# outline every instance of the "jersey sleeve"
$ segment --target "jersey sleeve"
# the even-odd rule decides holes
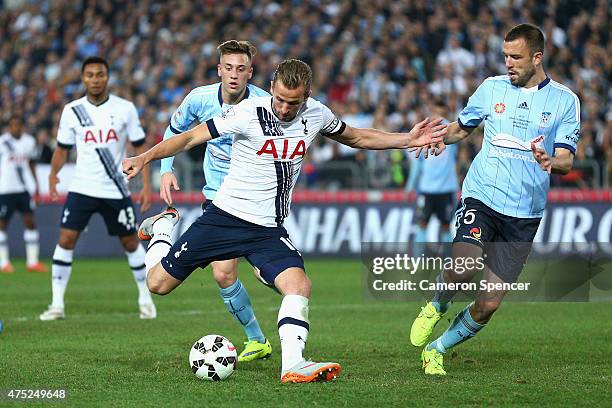
[[[557,130],[555,137],[554,148],[565,148],[575,154],[578,141],[580,137],[580,103],[578,97],[572,93],[572,97],[567,109],[565,111]]]
[[[322,112],[322,127],[320,131],[321,135],[326,136],[335,136],[343,133],[347,125],[342,121],[325,105],[321,104]]]
[[[173,134],[179,134],[188,130],[194,122],[198,121],[197,113],[201,103],[201,98],[194,98],[193,91],[186,96],[171,117],[169,127],[168,127]],[[164,139],[167,137],[164,134]]]
[[[74,113],[66,106],[63,110],[60,119],[57,135],[57,142],[58,146],[66,149],[70,149],[75,145],[76,141],[76,137],[75,124],[73,119]]]
[[[198,121],[196,103],[200,103],[201,99],[194,98],[191,91],[183,100],[170,119],[170,123],[164,133],[163,139],[165,140],[175,135],[179,134],[188,130],[194,122]],[[173,166],[174,156],[161,159],[160,174],[168,173],[173,171]]]
[[[160,174],[164,174],[169,172],[173,172],[173,166],[174,156],[173,156],[161,159],[160,170]],[[165,140],[175,135],[170,126],[168,126],[165,131],[163,138],[163,140]]]
[[[488,92],[486,92],[491,82],[485,80],[477,89],[468,100],[468,103],[460,113],[458,117],[458,123],[463,128],[472,129],[477,127],[486,116],[487,114],[486,105],[487,107],[487,100],[486,102]]]
[[[247,100],[243,100],[238,104],[228,109],[219,116],[207,120],[206,123],[213,139],[223,136],[237,134],[241,134],[248,137],[246,130],[253,114],[252,111],[252,104]]]
[[[128,137],[133,146],[141,146],[145,141],[145,133],[140,122],[136,108],[134,104],[130,103],[128,109],[127,124],[127,131]]]

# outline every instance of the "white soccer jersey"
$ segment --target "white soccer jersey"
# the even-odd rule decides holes
[[[122,172],[122,161],[125,157],[126,151],[126,141],[131,141],[133,145],[138,146],[144,143],[145,135],[140,123],[136,109],[133,103],[124,99],[111,94],[107,101],[97,106],[92,104],[84,97],[71,102],[65,106],[61,116],[57,139],[59,147],[70,148],[76,144],[77,152],[76,168],[70,186],[69,191],[99,198],[120,199],[129,195],[127,180]]]
[[[273,227],[280,225],[289,213],[292,192],[297,180],[307,148],[318,134],[333,135],[341,133],[346,126],[327,107],[313,98],[309,98],[295,118],[290,122],[282,122],[273,114],[271,97],[259,97],[244,100],[223,114],[206,122],[213,137],[230,134],[234,135],[230,169],[213,202],[215,206],[239,218],[262,226]]]
[[[31,135],[23,133],[19,138],[14,138],[10,133],[6,133],[0,136],[0,194],[7,194],[27,192],[33,193],[35,188],[35,181],[33,175],[29,166],[29,162],[35,158],[36,152],[36,141]]]

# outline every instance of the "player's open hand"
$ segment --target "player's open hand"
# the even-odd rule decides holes
[[[146,163],[144,159],[141,155],[124,159],[122,164],[123,168],[123,173],[127,175],[128,180],[134,178],[143,168]]]
[[[444,151],[446,146],[444,142],[442,141],[437,143],[433,143],[428,146],[425,146],[416,148],[410,148],[408,151],[415,154],[415,158],[419,158],[422,153],[426,160],[430,155],[438,156]]]
[[[439,118],[432,120],[428,117],[426,119],[416,124],[409,133],[410,137],[409,143],[409,147],[416,147],[416,148],[428,146],[437,146],[443,139],[447,132],[447,124],[443,124],[443,119]],[[443,147],[441,147],[442,151]]]
[[[49,176],[49,193],[52,201],[54,201],[54,202],[58,200],[59,195],[57,191],[57,185],[60,181],[56,174],[50,173]]]
[[[549,174],[551,174],[552,168],[552,161],[550,157],[545,150],[541,149],[542,148],[537,148],[535,143],[531,143],[531,149],[535,159],[538,163],[543,171],[545,171]]]
[[[160,193],[160,198],[169,206],[173,206],[173,202],[171,194],[171,189],[176,191],[181,190],[175,175],[171,172],[166,173],[162,174],[161,178]]]

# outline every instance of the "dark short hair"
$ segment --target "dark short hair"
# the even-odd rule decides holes
[[[90,64],[103,64],[106,68],[108,74],[109,71],[109,66],[108,62],[104,58],[97,56],[90,56],[85,59],[82,64],[81,70],[81,74],[83,73],[86,66]]]
[[[230,54],[246,54],[250,61],[255,56],[257,52],[257,48],[248,41],[229,40],[224,42],[217,47],[220,56]]]
[[[524,39],[528,46],[532,55],[538,52],[544,53],[545,40],[542,31],[536,26],[531,24],[523,23],[512,28],[506,35],[504,39],[507,42],[516,40],[521,38]]]

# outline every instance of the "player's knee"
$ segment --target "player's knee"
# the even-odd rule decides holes
[[[147,276],[147,286],[150,292],[154,294],[161,295],[165,295],[171,292],[172,289],[165,284],[164,281],[155,278],[151,276]]]
[[[501,304],[501,301],[497,299],[488,299],[475,302],[473,309],[475,316],[474,315],[475,320],[479,323],[488,322],[492,316],[499,308]]]
[[[310,296],[311,289],[312,285],[310,280],[302,268],[289,268],[288,269],[279,274],[275,280],[275,285],[283,295],[288,295],[292,294],[299,295],[306,297]]]
[[[69,250],[71,250],[75,248],[77,238],[76,237],[72,235],[68,235],[60,234],[59,240],[58,241],[58,245],[63,248]]]
[[[213,277],[220,287],[228,287],[235,283],[237,279],[237,273],[236,268],[226,265],[217,266],[219,265],[213,265],[212,267]]]
[[[136,234],[130,234],[132,235],[122,236],[119,238],[122,245],[124,249],[128,252],[134,252],[138,248],[139,242],[138,238],[137,238]]]
[[[161,295],[165,295],[171,292],[173,288],[163,277],[159,270],[160,266],[159,264],[154,267],[148,271],[147,276],[147,286],[150,292],[154,294]]]

